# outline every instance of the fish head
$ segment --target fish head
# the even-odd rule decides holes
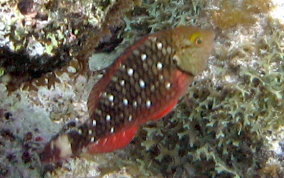
[[[178,27],[173,31],[172,36],[174,44],[176,47],[176,52],[174,58],[179,68],[184,71],[193,74],[194,76],[200,73],[206,68],[208,59],[212,50],[215,36],[214,32],[210,30],[205,30],[194,27],[190,27],[182,26]]]

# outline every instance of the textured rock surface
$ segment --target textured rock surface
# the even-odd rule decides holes
[[[108,39],[114,32],[118,33],[123,23],[122,18],[128,10],[132,9],[135,3],[131,0],[106,1],[102,0],[95,1],[87,0],[76,1],[68,0],[59,1],[55,0],[44,1],[26,0],[1,0],[0,5],[0,62],[1,70],[5,75],[0,81],[7,83],[7,87],[9,91],[14,91],[22,85],[26,88],[36,90],[36,86],[46,86],[50,87],[57,81],[57,77],[52,72],[56,70],[73,74],[84,73],[87,71],[87,65],[88,57],[94,52],[96,47],[103,48],[108,48],[104,46],[105,39],[114,43],[113,46],[120,42],[119,39]],[[72,67],[72,71],[68,70],[68,66]]]

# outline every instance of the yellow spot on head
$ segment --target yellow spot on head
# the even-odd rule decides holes
[[[201,35],[201,33],[200,32],[196,32],[194,33],[189,36],[189,40],[194,44],[198,44],[203,41],[200,39]]]

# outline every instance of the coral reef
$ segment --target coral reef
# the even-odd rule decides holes
[[[7,84],[9,91],[14,91],[24,83],[24,88],[36,90],[37,86],[42,86],[46,85],[50,88],[57,80],[57,76],[54,72],[56,68],[59,73],[68,72],[72,75],[84,74],[88,71],[87,64],[88,58],[95,50],[95,49],[106,36],[111,34],[112,29],[120,29],[123,24],[121,19],[125,14],[129,10],[133,7],[136,1],[125,1],[120,0],[116,1],[95,1],[83,0],[76,3],[69,0],[59,1],[55,0],[45,1],[20,0],[18,1],[1,1],[0,20],[0,40],[0,57],[1,61],[0,66],[4,72],[1,76],[0,81]],[[108,41],[115,42],[116,38],[112,38]],[[71,73],[68,68],[72,68]],[[48,80],[47,83],[42,81]],[[98,47],[102,48],[102,45]]]
[[[0,158],[1,162],[0,167],[0,177],[40,177],[41,173],[41,169],[39,159],[36,151],[39,146],[43,144],[45,138],[49,138],[48,135],[53,134],[60,128],[52,124],[51,120],[48,119],[48,116],[44,109],[24,99],[27,95],[27,93],[15,93],[8,97],[5,87],[1,84],[0,89],[1,96],[0,103],[0,138],[1,142],[0,147],[1,156]]]

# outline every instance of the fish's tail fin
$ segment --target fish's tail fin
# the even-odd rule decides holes
[[[71,147],[71,143],[68,134],[64,133],[65,134],[58,134],[49,141],[45,146],[43,150],[40,154],[40,158],[43,163],[57,162],[61,160],[63,160],[72,156],[73,156],[72,148]]]
[[[40,154],[40,158],[43,163],[48,163],[55,162],[53,163],[78,155],[80,150],[82,149],[83,145],[78,142],[78,141],[83,140],[81,135],[75,130],[70,130],[67,132],[60,133],[54,136],[45,146],[43,150]]]

